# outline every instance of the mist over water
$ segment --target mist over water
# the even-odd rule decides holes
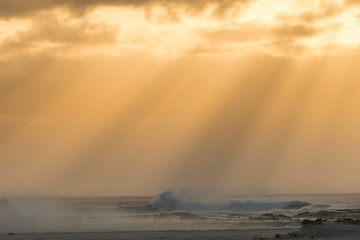
[[[280,229],[291,230],[299,227],[299,220],[296,215],[304,212],[325,210],[332,211],[339,209],[353,209],[360,208],[360,195],[292,195],[242,196],[223,196],[219,195],[215,198],[204,198],[204,192],[196,196],[195,191],[166,191],[157,196],[141,197],[78,197],[56,198],[10,198],[2,201],[0,208],[0,233],[17,232],[94,232],[119,231],[202,230],[251,229]]]
[[[273,209],[290,208],[301,208],[310,205],[309,203],[296,201],[288,202],[271,202],[267,203],[250,201],[242,202],[237,200],[233,200],[228,203],[222,203],[214,204],[203,202],[194,202],[181,198],[181,195],[177,195],[171,191],[166,191],[159,195],[153,202],[151,206],[156,209],[162,211],[177,211],[204,212],[249,212],[264,211]]]

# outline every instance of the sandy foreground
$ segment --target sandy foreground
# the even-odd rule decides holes
[[[161,239],[165,240],[170,239],[178,240],[183,239],[197,239],[201,240],[206,239],[210,240],[221,239],[249,239],[256,240],[279,239],[331,239],[335,240],[346,239],[360,239],[360,224],[337,222],[326,222],[314,223],[314,222],[304,225],[297,231],[288,233],[286,232],[277,230],[277,234],[272,230],[230,230],[196,231],[139,231],[117,232],[103,232],[83,233],[79,232],[67,233],[14,233],[0,234],[0,239],[29,240],[58,240],[62,239],[75,240],[105,240],[126,239],[130,240],[143,239]]]

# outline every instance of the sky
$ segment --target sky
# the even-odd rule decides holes
[[[241,194],[360,192],[360,147],[360,1],[356,0],[197,0],[0,0],[0,195],[49,195],[70,196],[149,195],[173,188],[190,188],[220,190]]]

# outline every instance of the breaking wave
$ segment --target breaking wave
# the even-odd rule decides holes
[[[165,191],[158,196],[151,204],[152,208],[162,212],[180,211],[197,212],[232,212],[265,211],[275,209],[300,209],[303,207],[311,205],[306,202],[297,201],[281,202],[261,202],[249,201],[243,202],[236,200],[227,203],[215,204],[210,204],[206,203],[189,201],[185,200],[178,196],[172,191]]]

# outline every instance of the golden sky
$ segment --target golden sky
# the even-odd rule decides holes
[[[305,1],[300,0],[79,0],[0,0],[0,195],[104,195],[155,194],[169,188],[190,187],[233,191],[240,193],[347,192],[360,192],[358,168],[360,169],[360,8],[360,1],[354,0]]]

